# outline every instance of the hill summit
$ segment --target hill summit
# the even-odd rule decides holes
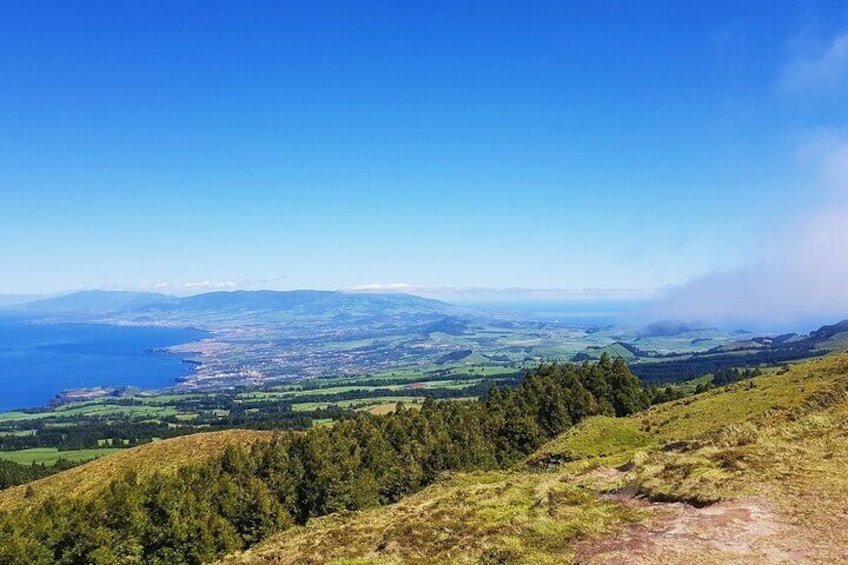
[[[390,319],[400,316],[416,319],[467,314],[473,310],[430,299],[400,293],[364,293],[309,290],[275,291],[266,290],[248,291],[243,290],[212,292],[183,297],[152,293],[95,290],[82,291],[27,303],[15,307],[15,311],[28,316],[46,318],[52,321],[90,321],[146,323],[191,323],[211,327],[236,323],[274,323],[294,319],[302,322],[309,319]]]

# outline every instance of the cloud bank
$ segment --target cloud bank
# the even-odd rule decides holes
[[[286,278],[286,276],[272,278],[229,280],[206,280],[183,282],[160,282],[130,286],[113,286],[103,290],[121,290],[151,292],[182,296],[219,291],[251,290],[266,289],[277,285]]]
[[[778,328],[804,328],[803,324],[834,321],[848,317],[848,138],[829,135],[824,142],[820,137],[802,150],[806,159],[815,153],[819,175],[814,192],[819,198],[819,204],[785,224],[763,243],[760,257],[750,264],[732,271],[713,273],[680,286],[669,288],[655,305],[651,314],[657,317],[703,320],[723,324],[756,324]]]
[[[831,123],[812,132],[800,146],[797,155],[800,164],[809,168],[809,182],[797,188],[804,194],[807,205],[794,211],[792,217],[775,226],[772,233],[762,241],[759,254],[746,265],[732,271],[712,273],[682,285],[667,289],[650,313],[656,317],[695,319],[727,324],[738,324],[807,329],[814,323],[848,318],[848,135],[843,124]],[[848,31],[824,41],[796,41],[789,59],[781,73],[780,93],[791,100],[820,100],[824,97],[841,104],[841,93],[848,84]]]

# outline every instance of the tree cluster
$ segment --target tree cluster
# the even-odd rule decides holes
[[[754,367],[760,365],[775,365],[790,361],[823,355],[827,351],[811,349],[808,345],[792,343],[765,349],[750,353],[697,353],[681,359],[671,359],[661,362],[654,362],[634,363],[631,368],[640,379],[648,383],[678,383],[696,378],[710,373],[715,374],[722,370],[746,365]]]
[[[698,394],[714,388],[723,386],[744,380],[760,376],[764,373],[758,368],[746,368],[741,370],[737,368],[728,369],[724,368],[715,372],[710,382],[698,384],[694,392]]]
[[[394,413],[380,417],[361,412],[330,427],[317,427],[305,432],[276,434],[274,441],[227,449],[223,455],[201,464],[187,465],[173,475],[160,474],[142,481],[133,473],[114,480],[102,494],[91,499],[48,500],[23,513],[0,515],[0,562],[8,565],[147,563],[157,565],[201,564],[224,553],[239,550],[292,525],[305,523],[312,517],[394,502],[434,481],[444,471],[502,468],[513,464],[587,416],[601,414],[622,416],[648,407],[648,395],[623,361],[604,356],[597,364],[569,365],[549,364],[529,373],[517,388],[494,388],[486,399],[474,402],[452,402],[427,399],[419,411],[399,405]]]
[[[0,490],[13,486],[24,484],[50,475],[60,471],[68,469],[76,465],[76,464],[62,458],[52,465],[47,465],[36,463],[29,465],[25,465],[10,461],[0,459]]]

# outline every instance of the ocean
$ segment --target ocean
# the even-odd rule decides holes
[[[33,324],[9,316],[0,318],[0,411],[41,406],[47,403],[62,390],[85,387],[104,386],[133,386],[145,389],[157,389],[173,385],[177,377],[188,375],[192,370],[191,366],[183,362],[184,357],[155,350],[193,341],[208,336],[206,332],[192,329],[101,325],[89,324]]]

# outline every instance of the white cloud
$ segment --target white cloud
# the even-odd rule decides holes
[[[782,79],[782,83],[785,89],[791,92],[800,92],[812,89],[829,88],[841,85],[848,77],[848,31],[834,38],[824,46],[812,51],[796,52],[784,70]]]
[[[820,183],[824,188],[828,189],[832,196],[843,197],[848,197],[848,136],[829,130],[823,130],[811,135],[807,142],[801,147],[799,154],[802,160],[812,166],[818,175]]]
[[[189,282],[176,285],[170,285],[167,283],[158,283],[156,287],[174,287],[189,291],[197,290],[222,289],[236,289],[240,287],[239,283],[232,281],[202,281],[200,282]]]
[[[161,282],[131,287],[116,288],[115,290],[128,290],[150,292],[156,292],[165,294],[182,295],[188,295],[214,291],[224,291],[237,290],[245,287],[239,282],[229,280],[225,281],[213,281],[205,280],[203,281],[176,283],[170,282]]]
[[[422,285],[417,285],[405,283],[369,283],[365,284],[350,285],[339,289],[344,292],[355,292],[393,293],[408,293],[412,294],[428,292],[432,292],[437,290],[441,287]]]
[[[160,282],[129,287],[115,287],[111,290],[126,290],[150,292],[178,295],[192,295],[206,292],[263,289],[277,286],[281,281],[286,280],[285,275],[280,277],[253,279],[229,280],[207,280],[184,282]]]
[[[848,139],[829,135],[819,136],[802,148],[801,154],[814,165],[818,179],[811,183],[810,193],[817,203],[808,211],[798,211],[795,218],[781,225],[762,247],[759,260],[735,270],[710,274],[668,290],[652,312],[653,316],[705,320],[721,323],[741,323],[758,322],[785,326],[811,319],[834,320],[848,317]]]

